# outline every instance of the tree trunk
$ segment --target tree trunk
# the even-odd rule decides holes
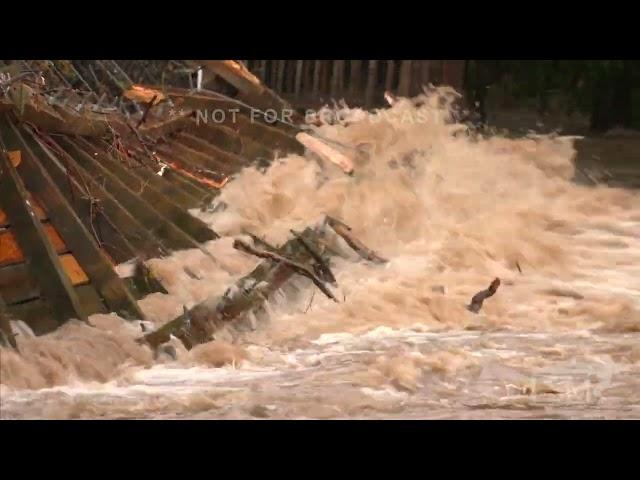
[[[411,78],[412,70],[412,60],[402,60],[400,68],[400,74],[398,90],[398,95],[405,97],[408,97],[410,94]]]
[[[373,99],[375,88],[377,81],[377,60],[369,60],[368,71],[368,75],[366,93],[366,98],[365,102],[367,107],[371,107],[373,103]]]
[[[385,82],[385,90],[393,92],[393,85],[395,68],[395,64],[394,60],[388,60],[387,63],[387,68]]]

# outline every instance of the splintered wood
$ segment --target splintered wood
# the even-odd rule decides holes
[[[354,170],[354,166],[352,160],[348,157],[320,140],[306,133],[298,133],[295,138],[308,149],[323,158],[337,165],[347,174],[352,174]]]
[[[294,275],[298,274],[310,279],[322,292],[334,301],[338,301],[325,284],[330,283],[336,285],[335,278],[329,269],[329,260],[333,253],[324,247],[325,227],[334,228],[334,225],[345,225],[335,219],[326,220],[299,233],[278,248],[271,247],[271,252],[239,240],[234,241],[234,247],[244,252],[265,259],[252,272],[239,280],[220,297],[208,299],[189,310],[185,309],[183,314],[156,330],[145,334],[139,341],[149,344],[153,348],[157,348],[174,336],[181,340],[187,349],[212,340],[216,331],[226,323],[246,314],[264,307],[264,303]],[[366,247],[358,242],[358,249],[372,252]],[[373,258],[380,259],[378,255],[368,255]],[[259,241],[253,244],[263,246]],[[324,277],[318,274],[324,271]]]
[[[122,94],[129,99],[141,103],[148,104],[152,106],[160,103],[167,98],[161,91],[140,85],[133,85]]]

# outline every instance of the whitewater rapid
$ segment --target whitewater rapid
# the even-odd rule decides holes
[[[549,136],[517,139],[475,135],[451,121],[451,93],[441,89],[431,95],[399,100],[392,108],[372,113],[343,109],[346,125],[323,125],[318,133],[347,146],[355,162],[355,176],[347,176],[335,165],[307,156],[292,155],[277,160],[266,173],[247,168],[227,185],[216,200],[227,206],[214,212],[193,211],[223,237],[204,245],[216,262],[194,249],[148,262],[170,294],[152,294],[139,302],[149,320],[159,326],[202,300],[219,295],[256,265],[257,260],[232,248],[233,239],[249,231],[276,245],[328,214],[346,221],[359,239],[391,261],[385,265],[375,265],[338,257],[331,266],[338,280],[337,304],[315,293],[309,280],[295,278],[268,304],[268,315],[237,322],[216,336],[216,341],[187,351],[177,343],[178,359],[154,358],[149,349],[134,342],[141,332],[138,322],[127,322],[114,315],[93,315],[90,326],[72,321],[43,338],[17,337],[21,353],[0,349],[1,418],[639,418],[640,388],[640,191],[575,184],[574,139]],[[477,315],[466,310],[470,298],[497,276],[503,284]],[[200,278],[186,274],[184,266]]]

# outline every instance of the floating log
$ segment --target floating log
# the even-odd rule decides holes
[[[332,217],[327,216],[327,223],[339,236],[343,238],[350,247],[363,259],[379,264],[387,263],[389,261],[382,257],[372,250],[367,247],[350,233],[351,228],[342,222]]]
[[[483,304],[484,300],[492,296],[496,293],[501,282],[499,278],[495,278],[487,289],[481,291],[474,295],[467,309],[474,313],[479,312]]]

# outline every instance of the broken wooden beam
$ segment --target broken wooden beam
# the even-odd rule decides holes
[[[297,273],[308,278],[329,298],[337,303],[338,301],[331,291],[325,286],[323,281],[316,276],[309,268],[302,264],[294,261],[276,253],[257,249],[251,246],[239,239],[236,239],[233,244],[233,247],[244,252],[261,258],[275,261],[288,267]],[[307,246],[302,242],[303,247]],[[308,254],[308,249],[306,249]]]
[[[100,163],[92,156],[83,151],[69,140],[63,137],[57,137],[56,143],[64,148],[65,153],[68,154],[67,160],[77,168],[84,170],[92,180],[99,179],[102,188],[111,195],[131,214],[143,225],[148,233],[156,238],[164,245],[171,249],[199,248],[199,243],[169,220],[153,206],[144,201],[139,194],[130,188],[113,172]]]
[[[478,313],[483,305],[484,300],[494,295],[497,291],[501,283],[499,278],[495,278],[487,289],[481,291],[474,295],[470,303],[467,308],[474,313]]]
[[[343,238],[348,245],[363,259],[379,264],[387,263],[389,261],[382,257],[372,250],[370,249],[350,233],[351,228],[342,222],[332,217],[328,216],[326,218],[327,223],[339,236]]]

